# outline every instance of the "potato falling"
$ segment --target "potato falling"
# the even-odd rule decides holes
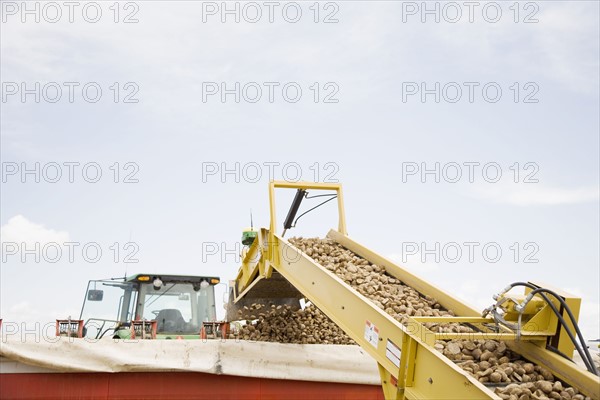
[[[303,310],[292,311],[289,306],[266,306],[259,304],[253,304],[249,309],[254,312],[257,319],[256,324],[247,324],[243,326],[239,336],[241,339],[248,340],[304,344],[356,344],[353,340],[321,311],[313,305],[309,305]]]
[[[492,340],[452,340],[435,342],[436,349],[484,384],[495,386],[495,393],[504,400],[589,400],[575,389],[559,381],[545,368],[528,362],[509,350],[504,342]],[[433,298],[424,295],[385,272],[383,267],[372,264],[330,239],[308,238],[292,238],[288,241],[322,266],[333,273],[399,322],[405,325],[408,316],[454,316],[452,310],[445,309]],[[313,305],[297,312],[284,308],[279,310],[257,304],[251,307],[257,311],[257,325],[246,324],[240,333],[242,339],[298,343],[320,343],[353,344],[355,343],[325,315]],[[435,332],[472,332],[471,328],[457,324],[439,324],[427,323],[427,328]]]

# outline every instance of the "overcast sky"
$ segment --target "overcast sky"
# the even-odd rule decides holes
[[[2,250],[0,316],[6,321],[51,321],[57,317],[78,316],[88,280],[144,272],[217,275],[224,281],[234,278],[239,260],[232,254],[253,212],[254,225],[268,227],[268,179],[339,181],[344,185],[348,231],[352,238],[395,261],[480,309],[490,304],[495,293],[513,281],[542,282],[582,297],[581,323],[587,338],[599,338],[599,4],[592,1],[543,1],[524,3],[478,3],[472,8],[428,1],[430,13],[418,2],[306,2],[274,4],[228,2],[228,14],[220,2],[156,1],[79,3],[74,9],[31,2],[28,14],[19,2],[2,1],[1,50],[1,143],[2,171],[1,218]],[[288,235],[323,236],[338,225],[333,201],[302,218]],[[278,202],[281,224],[291,197],[287,193]],[[64,242],[76,242],[71,260]],[[57,256],[49,243],[61,243],[62,253]],[[24,253],[22,243],[40,252]]]

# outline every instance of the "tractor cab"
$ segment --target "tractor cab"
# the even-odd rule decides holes
[[[131,323],[155,321],[156,337],[165,339],[186,338],[198,338],[204,322],[216,321],[215,295],[214,286],[220,282],[219,278],[213,277],[143,274],[138,274],[124,279],[96,280],[89,281],[81,312],[80,319],[84,321],[83,335],[88,338],[98,339],[108,335],[117,338],[129,338]]]

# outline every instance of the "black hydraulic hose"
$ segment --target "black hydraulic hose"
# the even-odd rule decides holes
[[[307,192],[305,195],[306,200],[307,199],[309,199],[321,197],[333,197],[338,195],[336,194],[327,194],[317,195],[309,196]]]
[[[336,194],[334,197],[329,198],[329,199],[324,201],[316,206],[310,209],[303,213],[295,219],[293,226],[295,227],[296,224],[299,219],[303,216],[317,208],[338,197],[337,196]]]
[[[593,360],[590,355],[580,330],[576,321],[570,309],[564,300],[554,292],[548,289],[542,288],[537,288],[536,286],[529,283],[521,282],[516,282],[510,285],[511,288],[517,286],[525,286],[533,290],[528,296],[532,296],[538,293],[550,307],[555,314],[579,353],[587,369],[594,374],[599,375],[594,365]],[[567,326],[566,322],[558,310],[543,292],[548,293],[557,299],[566,310],[575,328],[582,345],[580,346],[569,327]],[[569,357],[564,357],[566,358],[572,361]],[[559,354],[563,356],[565,354]]]
[[[545,292],[551,295],[557,299],[565,309],[570,318],[575,329],[578,337],[580,341],[586,356],[590,364],[590,372],[598,376],[599,374],[595,366],[591,355],[586,345],[585,344],[585,340],[580,330],[576,320],[570,308],[562,297],[561,297],[556,293],[548,289],[544,288],[539,288],[532,291],[528,296],[532,296],[536,294]]]
[[[571,340],[577,349],[587,369],[596,375],[598,375],[598,371],[595,367],[594,362],[585,344],[585,341],[577,323],[570,309],[564,300],[564,299],[554,292],[548,289],[542,288],[537,288],[533,285],[527,283],[526,286],[534,290],[528,295],[532,297],[536,294],[540,294],[545,301],[550,305],[552,309],[559,319],[563,327],[569,336]],[[570,318],[578,336],[581,346],[577,343],[572,332],[568,327],[562,316],[555,307],[548,299],[544,292],[548,293],[557,299],[566,310]]]
[[[297,213],[303,199],[306,193],[307,193],[305,189],[298,189],[294,198],[291,206],[289,210],[286,218],[284,222],[284,229],[287,230],[291,228],[295,217]]]
[[[556,307],[548,298],[544,293],[540,293],[540,295],[549,306],[555,314],[559,320],[559,321],[569,336],[571,340],[574,344],[587,367],[590,365],[585,361],[584,353],[580,349],[571,330],[566,324],[566,322]],[[533,290],[537,290],[536,286],[528,283],[522,282],[517,282],[512,284],[511,283],[511,287],[520,286],[525,286]],[[571,361],[573,361],[571,358],[561,353],[563,356]],[[592,360],[588,360],[589,363]]]
[[[563,328],[567,333],[581,357],[587,369],[592,373],[596,374],[595,368],[593,365],[593,361],[587,358],[587,356],[583,349],[586,349],[585,345],[581,346],[577,341],[569,327],[567,325],[562,315],[556,311],[554,311],[561,324]],[[547,301],[548,305],[551,303]]]
[[[566,359],[572,362],[574,362],[571,358],[562,352],[558,349],[548,344],[547,347],[547,348],[561,356]]]
[[[587,358],[586,354],[581,347],[577,342],[571,330],[566,324],[566,322],[560,313],[546,295],[542,292],[540,295],[546,302],[551,308],[559,320],[563,328],[567,333],[581,357],[587,369],[592,373],[596,374],[592,358]],[[523,282],[518,282],[510,285],[511,287],[520,286],[525,286],[535,290],[539,288],[531,284]],[[573,361],[568,357],[564,357],[571,361]],[[575,326],[578,325],[573,321]]]

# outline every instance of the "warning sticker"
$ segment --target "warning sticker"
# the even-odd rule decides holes
[[[379,338],[379,331],[377,327],[372,323],[366,319],[364,338],[372,345],[373,345],[376,349],[378,344]]]
[[[387,341],[386,348],[386,356],[395,366],[399,368],[400,366],[400,361],[401,351],[399,347],[392,342],[392,341],[388,339]]]

